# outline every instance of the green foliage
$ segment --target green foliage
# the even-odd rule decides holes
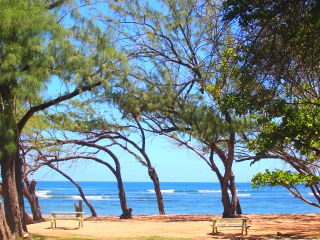
[[[318,66],[320,61],[319,48],[320,10],[318,2],[313,0],[309,1],[268,1],[264,0],[256,1],[248,0],[242,1],[226,0],[224,4],[226,20],[238,20],[246,38],[251,40],[245,42],[242,51],[246,59],[242,68],[241,80],[244,84],[251,83],[258,89],[257,101],[249,101],[251,109],[254,114],[253,117],[260,127],[259,132],[249,144],[250,149],[260,154],[267,153],[286,153],[286,159],[290,162],[289,156],[296,158],[298,153],[301,160],[305,160],[306,164],[318,160],[320,155],[320,137],[319,132],[320,128],[319,107],[319,70]]]
[[[111,35],[104,31],[95,24],[93,20],[72,11],[73,15],[69,17],[67,27],[61,24],[60,14],[69,9],[64,9],[60,6],[53,10],[48,10],[48,1],[4,1],[0,5],[0,57],[1,61],[0,68],[1,73],[0,80],[0,126],[1,140],[0,147],[1,157],[5,157],[7,153],[17,150],[17,140],[20,136],[18,129],[18,124],[30,108],[72,91],[76,87],[80,87],[99,82],[106,89],[112,79],[120,79],[127,74],[126,57],[115,50],[110,41]],[[36,137],[42,131],[57,128],[67,129],[80,128],[90,123],[95,113],[92,108],[87,108],[94,99],[89,99],[95,95],[82,94],[83,98],[79,97],[69,104],[57,104],[54,110],[50,109],[35,115],[26,126],[25,135]],[[47,94],[48,88],[60,85],[60,92]],[[72,1],[65,1],[69,7],[78,4]],[[94,94],[99,92],[102,88],[95,90]]]
[[[258,124],[262,126],[261,130],[257,137],[249,144],[250,149],[260,152],[264,152],[282,150],[292,146],[303,155],[308,156],[307,161],[313,162],[317,158],[319,158],[320,140],[320,108],[316,105],[302,105],[304,104],[290,105],[284,103],[280,105],[280,109],[273,109],[274,114],[270,114],[267,119],[263,116],[256,117]]]
[[[0,50],[1,64],[0,69],[1,73],[0,80],[0,85],[10,85],[14,90],[15,94],[21,96],[21,99],[31,99],[39,90],[43,89],[45,81],[49,76],[50,66],[53,66],[53,59],[47,53],[55,47],[55,42],[64,34],[62,28],[56,24],[53,14],[49,13],[46,8],[48,3],[44,1],[31,2],[29,1],[5,1],[1,2],[0,11],[0,40],[1,38]]]
[[[304,184],[306,187],[309,186],[315,185],[320,183],[320,177],[318,176],[302,174],[302,173],[293,172],[281,170],[271,171],[267,169],[264,173],[258,173],[252,178],[251,183],[254,189],[260,186],[283,186],[289,188],[294,188],[298,186],[299,185]]]

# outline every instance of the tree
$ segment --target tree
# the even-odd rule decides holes
[[[80,160],[88,160],[97,162],[107,167],[116,178],[118,185],[120,205],[122,212],[120,218],[125,219],[132,218],[132,209],[128,207],[121,172],[121,164],[119,159],[111,149],[109,144],[105,142],[106,138],[105,136],[88,132],[75,132],[78,136],[75,140],[69,137],[67,131],[61,134],[64,138],[59,138],[56,136],[52,138],[46,138],[38,139],[37,143],[34,147],[35,151],[29,152],[30,156],[28,158],[32,159],[33,164],[31,171],[37,170],[43,166],[48,166],[59,172],[61,174],[71,180],[65,173],[56,166],[52,165],[55,163],[62,163],[67,161]],[[79,189],[79,185],[73,182],[79,190],[81,196],[84,196],[83,192]],[[105,158],[111,158],[113,163],[109,163]]]
[[[36,3],[28,1],[5,1],[1,4],[0,25],[1,34],[0,55],[1,60],[0,95],[1,114],[0,119],[0,156],[1,172],[4,189],[4,200],[6,219],[11,231],[17,236],[23,236],[26,230],[22,216],[24,212],[22,178],[22,163],[19,157],[18,139],[24,127],[30,118],[36,113],[67,100],[101,85],[111,77],[119,58],[109,43],[108,38],[91,23],[82,19],[81,23],[70,29],[65,28],[57,23],[57,11],[48,11],[48,1],[40,1]],[[57,97],[50,99],[40,94],[51,82],[58,79],[70,86],[73,91],[62,93]],[[88,39],[88,35],[95,35],[94,41]],[[59,1],[59,6],[65,1]]]
[[[92,218],[93,217],[97,217],[97,214],[95,210],[91,204],[90,203],[85,196],[85,195],[82,189],[78,183],[76,182],[69,176],[57,167],[51,164],[45,164],[56,171],[66,178],[74,185],[75,185],[79,192],[80,196],[90,210]]]
[[[3,210],[2,206],[2,202],[0,202],[0,235],[1,239],[4,239],[13,240],[14,238],[6,222],[6,220]]]
[[[34,179],[30,182],[26,175],[24,173],[24,187],[23,192],[28,201],[32,212],[33,218],[32,217],[33,222],[37,222],[42,221],[44,220],[42,216],[42,215],[38,198],[36,194],[36,180]]]
[[[235,147],[248,123],[239,128],[239,124],[245,121],[246,109],[238,91],[240,84],[237,80],[238,70],[237,63],[240,56],[237,52],[237,44],[234,39],[230,26],[221,21],[220,15],[220,4],[207,1],[165,1],[158,5],[153,5],[148,2],[136,1],[119,1],[110,3],[115,12],[110,17],[102,16],[116,23],[114,29],[118,31],[121,39],[125,39],[121,43],[124,52],[126,52],[133,65],[133,71],[130,79],[134,84],[127,84],[122,88],[115,88],[119,98],[123,97],[123,102],[127,102],[126,109],[130,109],[138,116],[153,115],[148,118],[163,127],[164,131],[180,131],[187,136],[191,135],[198,141],[213,146],[213,151],[225,166],[223,175],[221,179],[222,199],[224,210],[224,217],[236,216],[237,202],[236,188],[232,170],[232,166],[235,156]],[[175,124],[168,129],[164,129],[167,122]],[[228,186],[232,186],[231,199],[228,193]],[[210,148],[205,148],[209,152]]]
[[[112,145],[120,147],[120,149],[124,150],[136,159],[140,163],[147,168],[149,177],[153,183],[158,205],[159,214],[164,216],[165,211],[159,178],[156,170],[152,163],[147,151],[148,141],[148,133],[143,126],[145,124],[142,120],[132,109],[127,107],[130,102],[128,95],[122,96],[121,100],[111,93],[111,98],[119,113],[113,114],[112,118],[115,123],[111,124],[108,123],[108,117],[104,116],[98,120],[99,123],[89,133],[96,136],[102,137],[111,141]],[[114,115],[120,115],[117,119]],[[122,100],[126,101],[124,106]]]
[[[246,61],[244,63],[241,77],[242,81],[257,86],[265,97],[259,100],[259,104],[251,102],[250,104],[255,119],[260,126],[259,133],[250,137],[249,147],[255,154],[239,160],[257,160],[267,158],[276,158],[284,161],[293,168],[289,171],[269,171],[257,174],[253,180],[254,185],[281,185],[288,189],[292,194],[307,203],[319,207],[320,202],[319,169],[320,144],[319,140],[320,134],[319,106],[320,100],[319,64],[320,60],[319,45],[320,38],[318,32],[320,28],[319,1],[240,1],[227,0],[225,4],[225,20],[238,20],[239,25],[242,29],[242,35],[246,40],[244,51]],[[303,184],[311,190],[316,201],[310,201],[307,197],[302,195],[297,185]]]

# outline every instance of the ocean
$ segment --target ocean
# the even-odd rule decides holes
[[[164,200],[165,210],[167,214],[221,214],[223,210],[221,202],[221,192],[219,187],[219,183],[179,182],[162,182],[161,187]],[[309,205],[297,199],[282,187],[266,187],[253,190],[250,183],[237,183],[237,190],[243,213],[246,214],[269,214],[292,213],[320,213],[320,209]],[[43,216],[48,215],[54,211],[74,211],[74,203],[81,199],[77,189],[69,182],[39,181],[37,184],[37,192]],[[120,215],[121,211],[118,197],[117,182],[79,182],[88,199],[95,209],[98,215],[102,216],[109,215]],[[126,192],[128,207],[133,209],[133,214],[158,214],[156,198],[153,188],[153,184],[148,182],[125,182],[124,185]],[[302,187],[302,191],[311,199],[314,197]],[[90,217],[90,212],[83,202],[85,214]],[[27,213],[31,213],[27,203],[26,204]]]

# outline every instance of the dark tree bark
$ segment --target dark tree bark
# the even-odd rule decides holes
[[[97,214],[95,210],[91,204],[90,203],[85,196],[85,195],[80,185],[76,182],[73,179],[58,168],[51,164],[48,164],[48,166],[56,171],[66,178],[73,184],[75,185],[78,190],[81,197],[86,204],[90,210],[91,212],[91,216],[93,217],[97,217]]]
[[[148,174],[153,183],[158,205],[159,214],[161,215],[165,215],[165,211],[163,199],[160,186],[160,182],[156,171],[152,165],[152,164],[146,152],[146,139],[144,130],[140,123],[135,115],[133,115],[133,117],[140,131],[141,135],[141,147],[136,143],[128,138],[122,135],[118,132],[113,133],[119,136],[119,137],[129,143],[139,151],[142,155],[145,161],[140,161],[143,165],[147,167],[148,171]],[[125,149],[131,153],[128,148],[124,147],[123,148]]]
[[[126,195],[124,189],[123,183],[120,171],[118,171],[117,170],[116,175],[118,186],[119,194],[119,198],[122,211],[122,213],[120,217],[122,219],[128,219],[132,218],[132,209],[127,207]]]
[[[60,143],[69,144],[75,144],[89,147],[98,149],[107,153],[114,161],[115,167],[113,167],[110,163],[106,162],[95,156],[78,155],[60,158],[55,155],[53,160],[48,160],[46,158],[50,156],[42,156],[42,159],[45,158],[45,162],[41,165],[49,165],[55,162],[61,162],[76,159],[89,159],[102,164],[106,166],[113,173],[116,178],[119,192],[119,196],[120,204],[122,212],[120,218],[127,219],[132,218],[132,209],[127,206],[126,196],[123,184],[121,173],[121,167],[120,162],[116,155],[107,147],[98,144],[94,142],[85,141],[79,140],[56,140]]]
[[[230,181],[230,186],[229,188],[232,196],[235,201],[233,204],[235,207],[236,205],[236,213],[238,214],[242,214],[242,211],[239,199],[237,193],[235,179],[235,175],[234,177],[233,173]]]
[[[36,194],[36,181],[34,180],[33,179],[30,183],[28,179],[23,180],[25,181],[26,187],[24,184],[24,195],[27,199],[29,203],[32,213],[34,222],[39,222],[44,220],[42,216],[42,215],[38,198]]]
[[[0,93],[2,101],[2,105],[0,111],[0,149],[1,153],[0,155],[1,173],[3,189],[4,202],[6,221],[10,228],[12,233],[19,237],[23,237],[25,235],[25,231],[23,223],[23,213],[20,212],[19,199],[18,191],[16,181],[16,157],[18,154],[18,128],[16,120],[15,111],[14,112],[15,106],[14,97],[11,91],[9,86],[3,84],[0,88]]]
[[[163,199],[161,191],[160,184],[157,173],[153,167],[152,166],[148,166],[148,173],[152,181],[153,181],[155,193],[156,193],[157,200],[159,212],[160,215],[165,215],[165,213]]]
[[[221,185],[221,191],[222,195],[221,198],[223,206],[223,216],[224,218],[235,217],[235,216],[234,212],[232,215],[230,199],[228,191],[228,182],[229,180],[227,176],[225,176]]]
[[[5,213],[7,222],[12,232],[13,233],[18,236],[22,236],[25,234],[22,221],[22,214],[20,214],[19,199],[17,190],[16,186],[15,171],[15,157],[6,155],[1,160],[1,172],[3,188],[4,203],[5,209]]]
[[[115,166],[115,168],[110,165],[110,164],[99,159],[90,157],[92,159],[108,167],[114,175],[116,177],[118,186],[119,194],[120,205],[122,210],[122,213],[120,217],[122,219],[128,219],[132,218],[132,209],[127,207],[127,203],[126,196],[123,184],[121,173],[121,165],[119,160],[117,156],[107,147],[101,146],[97,144],[80,141],[71,141],[71,142],[84,146],[92,147],[98,149],[99,149],[105,152],[113,159]]]
[[[24,192],[23,173],[23,169],[22,171],[23,166],[23,162],[19,155],[17,151],[16,158],[15,172],[16,176],[16,182],[18,197],[19,202],[20,212],[22,215],[22,225],[25,232],[27,232],[27,228],[26,225],[28,221],[29,217],[28,214],[26,214],[24,202]]]
[[[14,238],[8,225],[7,224],[6,219],[2,208],[2,204],[0,201],[0,239],[7,240],[13,240]]]

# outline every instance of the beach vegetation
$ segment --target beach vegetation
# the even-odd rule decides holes
[[[226,0],[225,5],[225,19],[235,21],[241,29],[242,36],[248,40],[244,47],[246,58],[243,68],[241,77],[244,83],[253,83],[263,96],[255,103],[251,104],[253,114],[252,118],[256,121],[259,127],[257,132],[251,138],[247,145],[249,149],[256,153],[255,156],[249,157],[243,159],[256,161],[269,158],[278,159],[285,162],[290,168],[287,172],[281,171],[268,171],[264,173],[258,173],[253,180],[254,184],[263,185],[267,184],[283,186],[300,199],[314,206],[320,207],[319,162],[320,148],[320,98],[319,65],[320,59],[319,50],[319,36],[318,32],[320,27],[319,14],[319,5],[317,1],[240,1]],[[296,186],[302,184],[311,190],[314,200],[310,201]]]
[[[156,6],[152,6],[141,1],[119,1],[110,3],[110,7],[114,12],[109,16],[103,16],[106,25],[112,23],[114,28],[125,41],[121,46],[123,51],[128,55],[132,70],[127,83],[117,86],[113,91],[114,101],[121,102],[121,106],[126,112],[138,117],[143,122],[143,126],[151,132],[171,137],[180,146],[188,147],[194,143],[199,146],[205,161],[216,175],[221,184],[222,196],[222,202],[224,207],[223,216],[232,217],[241,212],[236,191],[235,177],[232,170],[236,146],[241,146],[242,133],[251,127],[250,121],[246,116],[247,112],[243,105],[242,97],[240,89],[241,84],[237,79],[239,72],[238,64],[240,55],[237,51],[238,47],[232,32],[231,26],[221,21],[221,5],[194,1],[166,1]],[[222,165],[220,171],[216,161],[220,161]],[[229,197],[228,188],[232,193]]]
[[[36,192],[36,180],[29,181],[29,176],[42,167],[49,167],[66,178],[77,187],[80,195],[91,211],[92,216],[98,216],[79,184],[60,168],[59,163],[67,162],[76,167],[83,161],[93,161],[101,164],[111,171],[117,181],[122,219],[132,218],[132,209],[128,207],[122,176],[119,149],[146,167],[155,191],[160,215],[166,214],[158,174],[149,155],[149,139],[153,137],[166,137],[179,147],[189,149],[210,168],[220,183],[223,217],[237,217],[242,211],[237,193],[236,178],[233,169],[235,162],[250,161],[254,164],[263,159],[277,159],[285,163],[288,169],[275,169],[255,174],[252,180],[252,187],[283,186],[297,198],[312,206],[320,207],[320,80],[320,4],[317,0],[301,1],[252,0],[198,1],[193,0],[139,1],[121,0],[100,2],[108,11],[83,10],[79,9],[94,2],[86,0],[82,1],[60,0],[54,1],[2,0],[0,8],[0,146],[1,188],[5,212],[0,208],[0,238],[9,239],[26,236],[28,216],[25,211],[24,196],[30,204],[34,221],[43,220]],[[168,239],[156,236],[141,239]],[[312,191],[302,193],[302,186]]]
[[[24,236],[27,230],[24,220],[23,181],[23,162],[20,157],[19,140],[25,126],[31,118],[39,112],[59,104],[94,88],[105,84],[118,69],[123,58],[109,43],[109,38],[91,23],[75,15],[71,23],[80,22],[72,27],[68,28],[61,24],[61,17],[59,9],[70,7],[70,1],[58,1],[50,4],[46,1],[31,2],[27,1],[4,1],[1,5],[1,25],[1,42],[0,46],[1,62],[0,93],[0,133],[0,159],[5,213],[7,222],[12,233],[16,236]],[[58,81],[65,87],[55,96],[44,96],[43,91],[50,87],[50,83]],[[87,36],[95,36],[93,40]]]

